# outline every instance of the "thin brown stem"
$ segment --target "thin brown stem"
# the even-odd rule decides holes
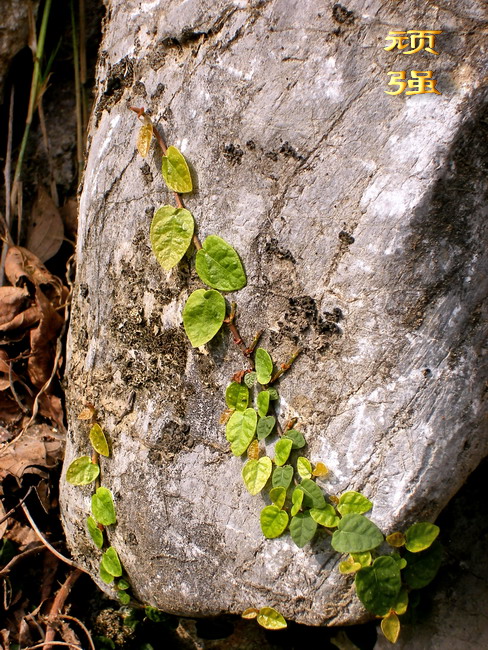
[[[64,620],[69,620],[75,622],[84,632],[90,646],[90,650],[96,650],[95,646],[90,633],[86,626],[78,618],[68,615],[64,614],[62,615],[58,615],[58,618]]]
[[[284,427],[284,432],[286,432],[294,428],[295,425],[298,420],[298,418],[294,417],[296,418],[293,418],[288,421],[287,422]]]
[[[259,330],[255,335],[251,344],[249,347],[247,347],[245,352],[246,356],[251,357],[251,356],[259,341],[261,337],[264,332],[264,330]]]
[[[276,380],[280,378],[285,372],[289,370],[294,362],[301,352],[303,350],[299,347],[286,363],[282,364],[280,368],[272,377],[269,383],[269,385],[273,384]]]
[[[71,643],[58,641],[52,641],[51,640],[50,645],[55,646],[59,646],[72,648],[76,650],[83,650],[83,648],[82,647]],[[45,642],[44,642],[22,649],[25,650],[36,650],[40,648],[45,648]]]
[[[50,650],[55,637],[56,631],[51,625],[61,613],[62,609],[71,590],[75,583],[82,573],[81,569],[77,568],[68,575],[65,581],[61,586],[53,602],[48,618],[46,634],[43,646],[43,650]]]
[[[229,316],[223,321],[228,327],[233,336],[234,343],[238,346],[241,351],[250,364],[252,369],[254,369],[254,364],[252,359],[248,356],[247,351],[248,349],[243,340],[241,336],[235,323],[236,316],[237,310],[237,306],[235,302],[231,302],[231,310]]]
[[[26,556],[36,554],[42,551],[48,550],[43,543],[39,545],[28,549],[17,555],[0,571],[0,577],[5,578],[14,566],[16,564]]]

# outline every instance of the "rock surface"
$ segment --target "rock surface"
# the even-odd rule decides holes
[[[80,209],[77,276],[70,333],[67,394],[70,428],[66,462],[88,452],[86,424],[75,419],[85,402],[94,403],[111,442],[113,457],[102,462],[103,483],[114,492],[119,522],[110,533],[138,598],[171,612],[194,615],[240,612],[249,606],[275,605],[286,617],[306,624],[339,624],[362,620],[364,613],[347,579],[337,573],[338,557],[324,537],[300,550],[287,537],[264,541],[258,522],[264,498],[248,496],[240,478],[242,460],[229,456],[220,419],[226,383],[243,362],[226,333],[202,351],[191,349],[181,325],[181,308],[190,291],[202,286],[188,262],[166,275],[152,256],[147,234],[154,207],[173,201],[160,178],[157,154],[143,163],[135,151],[137,125],[129,105],[145,105],[166,136],[189,159],[199,188],[184,201],[195,217],[202,238],[215,232],[237,247],[246,268],[249,285],[237,294],[240,330],[249,341],[258,327],[268,328],[263,342],[277,362],[285,360],[299,342],[305,350],[280,385],[282,418],[298,415],[312,461],[324,460],[332,472],[323,485],[328,494],[359,489],[375,502],[371,517],[386,533],[419,519],[434,519],[488,451],[482,399],[487,369],[481,364],[486,313],[487,133],[486,49],[479,44],[488,16],[482,1],[424,3],[413,0],[401,3],[355,0],[342,7],[330,2],[255,1],[110,2],[99,67],[99,92],[90,129],[90,145]],[[74,556],[96,576],[98,559],[85,530],[91,490],[62,483],[61,495],[65,529]],[[439,56],[422,52],[410,56],[383,50],[388,29],[443,29],[437,41]],[[442,94],[388,96],[388,71],[431,70]]]

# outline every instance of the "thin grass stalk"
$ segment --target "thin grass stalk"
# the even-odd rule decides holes
[[[83,128],[82,105],[81,96],[82,98],[80,74],[80,66],[78,44],[76,25],[76,21],[74,5],[74,0],[71,0],[70,4],[71,14],[72,38],[73,59],[75,83],[76,116],[77,166],[77,177],[78,183],[80,182],[83,163]]]

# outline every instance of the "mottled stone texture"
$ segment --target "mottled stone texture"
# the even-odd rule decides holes
[[[157,153],[144,163],[135,151],[137,124],[129,105],[145,105],[168,139],[187,155],[198,187],[185,203],[195,216],[201,238],[215,232],[237,247],[247,270],[248,286],[237,294],[242,334],[249,340],[258,327],[266,327],[264,342],[277,361],[285,360],[299,342],[305,350],[280,387],[282,417],[298,416],[312,461],[323,460],[332,471],[323,488],[331,494],[350,489],[362,491],[376,503],[370,517],[388,533],[421,518],[434,519],[488,451],[482,402],[486,373],[481,366],[487,291],[487,50],[482,43],[488,17],[483,0],[451,2],[352,0],[341,10],[331,2],[275,0],[261,2],[128,0],[110,3],[98,70],[99,90],[90,129],[90,146],[81,199],[77,276],[70,333],[67,396],[70,430],[66,462],[88,451],[86,424],[75,419],[85,401],[96,405],[113,450],[113,457],[102,461],[103,484],[113,489],[119,522],[110,533],[138,597],[167,611],[198,615],[241,611],[248,606],[274,605],[288,618],[307,624],[335,624],[360,620],[364,614],[348,578],[337,574],[338,559],[325,535],[300,551],[287,536],[266,542],[260,531],[259,512],[267,499],[248,495],[241,482],[242,460],[230,456],[218,416],[224,407],[223,392],[230,376],[242,367],[242,360],[225,332],[201,352],[190,348],[181,325],[181,309],[189,292],[201,285],[187,260],[168,275],[154,261],[147,237],[154,207],[174,200],[162,184]],[[61,495],[65,529],[74,557],[96,575],[98,558],[83,526],[92,488],[74,488],[62,483]],[[384,52],[388,29],[443,29],[437,41],[439,55]],[[432,70],[442,95],[387,96],[387,71]]]

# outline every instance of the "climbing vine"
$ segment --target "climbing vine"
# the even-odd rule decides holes
[[[247,284],[246,274],[238,254],[230,244],[217,235],[210,235],[201,243],[196,233],[193,215],[183,205],[181,194],[193,192],[191,173],[185,158],[175,146],[167,147],[162,137],[142,108],[133,108],[142,123],[136,144],[142,157],[148,156],[154,136],[162,153],[162,175],[169,189],[174,192],[176,206],[164,205],[155,210],[149,233],[152,251],[164,271],[172,269],[195,248],[195,271],[206,288],[194,290],[186,301],[182,314],[184,328],[192,347],[201,347],[210,341],[225,323],[246,360],[246,368],[235,373],[225,392],[226,409],[221,418],[232,455],[248,457],[242,468],[242,480],[252,496],[266,490],[270,503],[261,510],[260,525],[265,538],[278,538],[287,531],[300,549],[313,540],[319,530],[329,535],[332,549],[348,556],[338,564],[341,575],[353,574],[358,597],[367,610],[381,619],[381,629],[389,641],[396,642],[400,631],[400,618],[407,610],[410,591],[426,586],[435,577],[441,561],[441,547],[436,540],[440,528],[428,522],[412,524],[404,533],[396,531],[386,537],[366,515],[374,504],[359,492],[349,491],[339,496],[326,494],[319,483],[327,478],[328,468],[321,462],[313,463],[299,451],[306,447],[305,437],[296,427],[297,419],[293,419],[280,426],[274,405],[280,399],[275,383],[288,371],[299,354],[300,349],[277,368],[269,352],[258,344],[263,331],[256,333],[250,346],[246,346],[237,328],[235,302],[228,305],[221,292],[237,291]],[[100,577],[109,584],[114,581],[122,602],[129,602],[128,587],[116,550],[106,542],[104,527],[117,522],[111,492],[106,488],[98,486],[92,497],[92,514],[87,521],[88,530],[95,545],[104,551],[100,563]],[[67,480],[77,486],[99,480],[98,454],[109,456],[108,444],[98,423],[93,421],[89,436],[96,458],[84,456],[73,461],[67,471]],[[286,620],[272,607],[250,608],[243,613],[243,618],[254,618],[267,629],[279,629],[286,626]],[[268,442],[274,443],[273,457],[266,455]]]

